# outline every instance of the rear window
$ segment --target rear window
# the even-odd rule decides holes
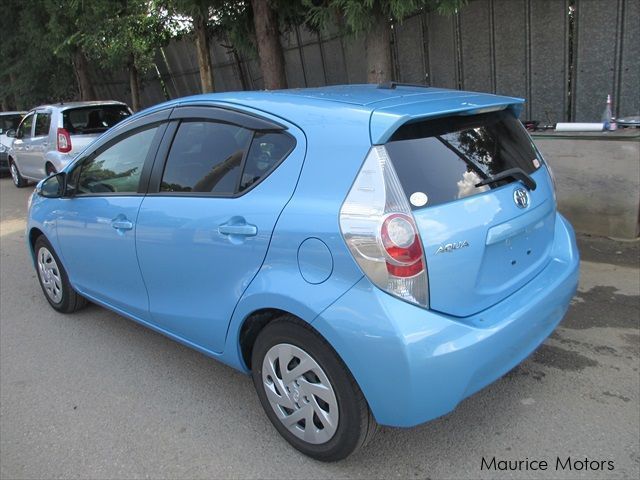
[[[63,111],[63,126],[71,135],[78,134],[91,134],[102,133],[130,115],[130,113],[126,106],[122,105],[102,105],[100,106],[94,106],[69,109]]]
[[[22,115],[17,114],[15,115],[0,115],[0,133],[3,133],[11,129],[17,129],[21,119],[22,119]]]
[[[502,111],[478,115],[449,117],[407,124],[398,129],[386,146],[404,190],[413,209],[441,204],[483,192],[513,182],[511,177],[480,186],[475,185],[509,169],[518,168],[530,175],[541,165],[533,143],[521,124],[510,112]]]

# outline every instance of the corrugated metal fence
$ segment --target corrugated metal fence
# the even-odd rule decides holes
[[[528,103],[521,117],[548,123],[560,121],[598,121],[608,93],[613,95],[615,112],[618,116],[637,115],[640,111],[640,0],[473,0],[457,15],[446,17],[431,13],[416,15],[394,26],[391,45],[396,79],[403,82],[427,83],[433,86],[492,92],[526,98]],[[282,42],[285,51],[286,73],[289,87],[309,87],[334,84],[366,82],[365,44],[362,37],[340,36],[336,30],[319,34],[300,28],[283,35]],[[188,38],[170,43],[156,58],[157,71],[150,72],[145,79],[141,99],[145,107],[171,98],[200,93],[200,88],[195,47]],[[261,89],[262,81],[257,59],[240,56],[231,49],[226,39],[214,38],[211,43],[216,91]],[[117,76],[101,73],[96,87],[101,97],[129,101],[127,73]]]

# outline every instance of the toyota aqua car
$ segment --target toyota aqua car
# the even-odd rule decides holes
[[[460,401],[502,376],[535,350],[560,322],[577,287],[579,258],[572,227],[557,211],[552,174],[517,118],[523,100],[509,97],[390,83],[276,91],[209,94],[175,100],[131,116],[94,142],[61,172],[39,183],[31,199],[27,237],[45,299],[59,312],[74,312],[89,299],[251,375],[265,412],[280,434],[298,450],[323,461],[342,459],[370,440],[378,424],[408,428],[451,412]]]

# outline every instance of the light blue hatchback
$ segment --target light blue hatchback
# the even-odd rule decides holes
[[[72,313],[89,299],[252,375],[262,405],[277,430],[297,449],[319,460],[341,460],[371,439],[377,424],[410,427],[448,413],[462,400],[508,372],[532,352],[559,324],[577,287],[579,258],[572,227],[557,211],[552,174],[517,118],[522,99],[392,83],[278,91],[207,94],[164,103],[130,117],[91,144],[62,172],[39,183],[31,199],[27,237],[45,296],[54,309]]]

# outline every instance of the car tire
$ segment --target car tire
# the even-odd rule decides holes
[[[280,434],[294,447],[304,454],[321,461],[336,461],[347,457],[369,442],[377,431],[377,424],[359,387],[350,373],[330,345],[310,327],[293,316],[288,316],[270,322],[258,335],[252,351],[252,376],[259,399],[268,417]],[[279,365],[287,362],[283,370]],[[307,367],[298,368],[304,363]]]
[[[18,188],[22,188],[27,186],[28,182],[22,177],[16,164],[11,158],[9,161],[9,166],[10,174],[12,178],[14,185]]]
[[[86,305],[87,301],[74,290],[70,283],[66,272],[60,260],[55,251],[44,235],[40,235],[36,240],[34,246],[35,259],[38,279],[46,299],[53,308],[62,313],[71,313],[80,309]]]

